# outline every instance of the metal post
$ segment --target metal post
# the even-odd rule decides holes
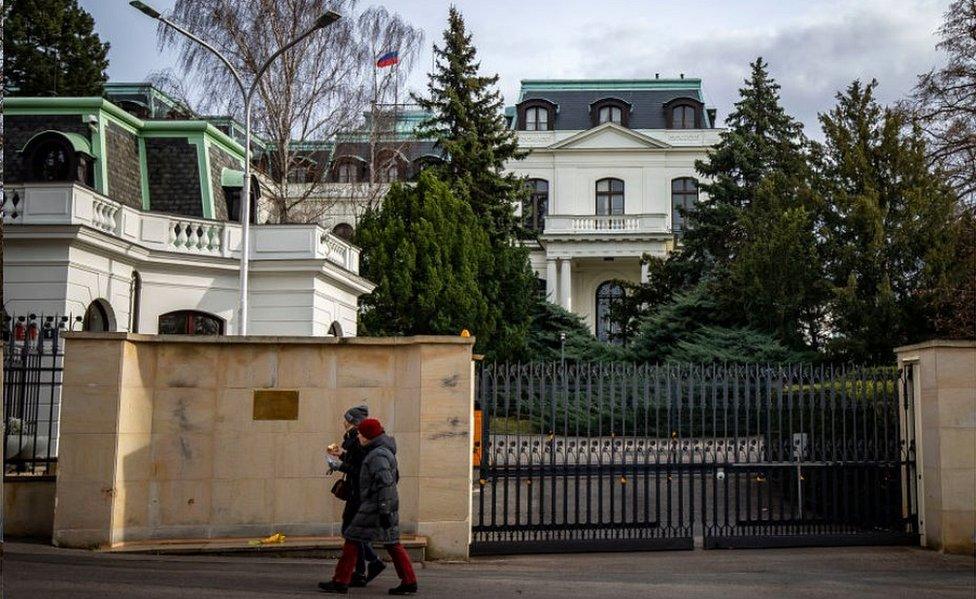
[[[251,145],[251,111],[253,96],[262,77],[274,60],[283,53],[300,42],[319,29],[329,26],[340,19],[341,15],[332,11],[327,11],[317,18],[312,26],[299,36],[280,48],[270,56],[258,70],[247,90],[241,76],[228,59],[213,46],[192,33],[163,16],[154,8],[138,0],[131,0],[130,5],[150,17],[157,20],[208,49],[227,66],[234,78],[243,96],[245,111],[245,155],[240,217],[242,229],[238,318],[238,331],[242,336],[247,334],[248,307],[248,285],[250,242],[250,193]]]

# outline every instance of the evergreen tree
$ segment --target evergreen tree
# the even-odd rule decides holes
[[[525,194],[523,181],[513,175],[502,173],[506,161],[522,157],[524,153],[519,150],[515,133],[506,126],[503,100],[496,88],[498,76],[479,75],[480,65],[476,58],[476,51],[461,14],[456,7],[451,6],[443,47],[434,46],[436,65],[428,84],[428,97],[414,97],[418,104],[433,115],[421,126],[419,134],[434,140],[448,154],[442,177],[456,187],[463,187],[474,211],[486,224],[493,239],[509,239],[515,228],[514,206]]]
[[[624,357],[620,347],[601,342],[592,335],[581,317],[555,304],[540,300],[534,307],[524,358],[530,360],[556,361],[563,359],[570,361],[586,361],[620,359]]]
[[[802,125],[787,114],[780,104],[779,86],[768,74],[767,64],[760,57],[751,65],[752,73],[740,90],[740,98],[726,121],[727,127],[719,143],[704,161],[698,161],[696,168],[705,179],[699,186],[708,196],[687,214],[688,228],[682,239],[683,249],[676,257],[675,264],[689,283],[694,283],[713,270],[727,268],[745,238],[743,213],[752,203],[764,178],[776,172],[786,186],[799,187],[807,175],[808,169],[803,150],[806,142],[802,132]]]
[[[28,96],[101,96],[106,82],[108,43],[103,43],[94,31],[94,22],[91,16],[77,5],[77,0],[12,0],[7,3],[4,36],[4,93]]]
[[[503,100],[496,88],[498,76],[480,76],[476,52],[460,11],[451,6],[443,47],[434,47],[437,63],[428,85],[428,97],[414,99],[433,116],[420,127],[420,135],[433,139],[446,152],[447,160],[438,171],[441,178],[450,185],[457,196],[468,203],[486,231],[491,243],[493,258],[478,275],[481,292],[497,316],[494,320],[495,328],[483,334],[484,349],[490,357],[500,359],[515,356],[524,349],[530,314],[533,308],[536,282],[528,262],[528,251],[516,242],[515,207],[526,194],[524,182],[510,173],[503,172],[506,162],[523,156],[514,133],[507,128],[503,112]]]
[[[676,294],[671,302],[661,305],[643,318],[634,339],[626,351],[631,360],[637,362],[689,362],[774,363],[803,361],[811,358],[809,354],[792,350],[781,343],[773,336],[752,328],[713,322],[715,314],[719,312],[716,292],[707,280]]]
[[[880,107],[872,95],[877,82],[864,85],[855,80],[844,93],[838,93],[836,107],[820,117],[826,141],[818,149],[826,217],[827,267],[833,292],[829,318],[835,330],[831,348],[840,357],[863,361],[890,362],[894,347],[933,335],[935,318],[933,298],[948,284],[955,265],[958,228],[953,225],[958,200],[943,178],[927,167],[925,142],[918,127],[909,128],[902,112]]]
[[[362,299],[360,316],[363,333],[371,335],[458,334],[465,328],[477,337],[479,352],[495,329],[497,316],[479,287],[479,277],[492,258],[488,237],[468,205],[456,197],[448,185],[440,180],[429,170],[424,170],[415,186],[393,185],[379,209],[368,211],[361,219],[356,234],[356,242],[362,249],[361,274],[378,285],[373,292]]]

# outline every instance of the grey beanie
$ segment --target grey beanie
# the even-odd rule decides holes
[[[346,421],[354,425],[358,425],[363,420],[369,416],[367,405],[364,404],[350,408],[346,411],[344,417]]]

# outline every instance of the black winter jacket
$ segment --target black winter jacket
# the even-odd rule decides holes
[[[354,541],[387,544],[396,543],[399,538],[398,498],[397,485],[399,477],[396,456],[396,444],[392,438],[384,434],[372,440],[366,447],[359,478],[360,505],[349,526],[345,528],[343,535],[346,539]],[[387,522],[385,527],[381,515],[385,515]]]

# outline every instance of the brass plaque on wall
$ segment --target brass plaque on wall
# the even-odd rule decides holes
[[[253,420],[297,420],[299,412],[299,392],[295,390],[262,389],[253,391]]]

